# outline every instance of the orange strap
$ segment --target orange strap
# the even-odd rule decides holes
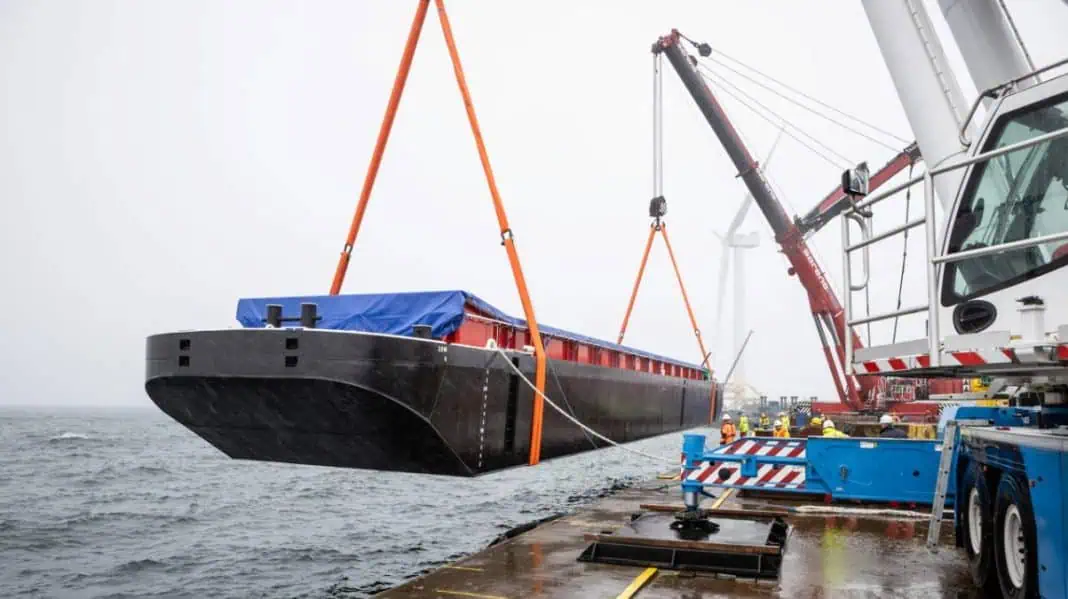
[[[680,271],[677,265],[668,237],[666,227],[666,223],[662,223],[660,229],[674,269],[684,303],[700,349],[702,358],[701,363],[702,366],[707,366],[709,355],[706,351],[697,322],[690,304],[688,298]]]
[[[536,367],[535,376],[535,385],[538,392],[534,394],[529,455],[528,464],[533,465],[539,463],[542,436],[543,404],[542,394],[545,388],[546,370],[546,356],[532,304],[503,204],[497,188],[461,64],[444,5],[443,0],[435,0],[441,24],[456,77],[462,96],[491,195],[499,224],[500,232],[509,260],[535,350]]]
[[[698,343],[702,358],[700,366],[708,366],[709,355],[706,351],[697,322],[688,297],[666,230],[666,223],[656,220],[650,226],[650,230],[636,278],[617,340],[617,344],[622,344],[646,265],[656,231],[660,231],[669,255],[679,286],[686,309]]]
[[[504,207],[499,194],[468,88],[443,1],[434,0],[455,74],[489,188],[500,229],[503,244],[506,250],[535,350],[535,384],[538,391],[534,396],[529,455],[529,465],[539,463],[542,434],[543,406],[542,394],[545,387],[546,356],[529,293]],[[335,296],[340,292],[352,251],[366,208],[410,68],[430,0],[420,0],[407,41],[360,198],[334,277],[330,293]]]
[[[340,292],[346,273],[354,243],[358,234],[391,130],[410,69],[414,54],[429,5],[429,0],[420,0],[411,26],[387,106],[386,113],[381,124],[374,151],[365,178],[357,208],[348,232],[345,244],[341,253],[330,290],[330,295],[336,295]]]
[[[617,345],[622,343],[629,320],[645,269],[650,250],[652,246],[657,228],[655,223],[650,226],[648,238],[644,250],[637,275],[623,321],[617,340]]]

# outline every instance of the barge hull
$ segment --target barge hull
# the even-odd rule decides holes
[[[232,458],[326,466],[460,476],[474,476],[528,462],[533,392],[495,350],[413,337],[318,329],[274,329],[267,328],[167,333],[147,338],[146,392],[161,410]],[[706,425],[714,415],[713,382],[549,359],[547,395],[576,418],[614,441],[627,442]],[[592,450],[604,445],[546,406],[541,455],[546,459]],[[533,379],[535,365],[532,354],[510,351],[506,355],[527,378]]]

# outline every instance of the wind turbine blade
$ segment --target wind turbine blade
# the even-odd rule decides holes
[[[753,198],[751,194],[747,194],[739,207],[728,228],[725,236],[728,241],[731,239],[744,220],[750,206],[753,202]]]
[[[779,143],[782,137],[783,133],[783,128],[780,128],[779,132],[774,140],[772,145],[769,150],[768,154],[765,159],[761,166],[761,171],[766,171],[770,165],[770,162]]]
[[[742,224],[753,201],[752,195],[747,193],[744,198],[729,226],[725,237],[729,240],[732,238],[735,232]],[[783,134],[783,130],[781,127],[769,150],[767,156],[761,166],[761,170],[766,172],[771,160]]]

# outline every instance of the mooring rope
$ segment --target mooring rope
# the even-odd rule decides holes
[[[562,416],[586,432],[610,445],[631,453],[650,459],[669,463],[675,466],[680,466],[679,462],[673,459],[658,456],[625,446],[601,434],[583,423],[559,406],[537,388],[512,361],[509,355],[494,343],[487,346],[503,358],[505,362],[521,380]],[[878,508],[872,509],[835,506],[803,505],[786,508],[789,512],[804,515],[851,515],[875,517],[900,518],[923,520],[929,519],[929,514],[915,511]]]
[[[586,425],[564,410],[538,389],[536,385],[527,378],[502,349],[493,344],[488,348],[494,350],[503,358],[505,362],[516,374],[520,379],[548,404],[562,416],[586,432],[612,446],[617,447],[626,451],[646,458],[669,463],[675,466],[680,466],[679,460],[653,455],[633,448],[627,447],[603,435]]]

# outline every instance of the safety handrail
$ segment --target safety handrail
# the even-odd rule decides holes
[[[1038,76],[1056,68],[1068,64],[1068,56],[1055,62],[1039,68],[1034,68],[1025,74],[1008,81],[982,91],[977,96],[960,128],[959,137],[963,145],[968,146],[971,142],[966,135],[967,130],[979,107],[985,99],[998,97],[1003,91],[1008,90],[1020,83],[1032,78],[1038,80]]]
[[[862,256],[862,263],[864,275],[863,282],[851,286],[852,291],[860,291],[866,288],[870,280],[870,253],[867,247],[872,243],[872,238],[870,221],[859,213],[851,212],[842,216],[857,223],[860,229],[863,241],[857,244],[858,249],[864,249]],[[843,223],[843,226],[848,226],[848,223]]]
[[[1036,137],[982,153],[944,165],[939,165],[890,188],[883,189],[848,208],[843,216],[853,217],[896,194],[922,182],[925,210],[923,217],[914,219],[875,236],[867,231],[861,241],[852,244],[848,225],[842,222],[844,316],[847,328],[926,311],[928,315],[928,355],[931,368],[941,366],[940,351],[941,347],[937,290],[938,267],[944,264],[953,263],[972,258],[1036,246],[1055,241],[1068,240],[1068,231],[985,247],[938,255],[933,177],[985,162],[994,158],[1068,136],[1068,126]],[[926,228],[926,252],[927,304],[854,319],[852,309],[852,292],[851,253],[862,249],[866,251],[874,244],[896,236],[921,225]],[[854,350],[852,339],[847,339],[845,354],[847,377],[854,374],[853,360]],[[865,284],[869,275],[865,272]]]

